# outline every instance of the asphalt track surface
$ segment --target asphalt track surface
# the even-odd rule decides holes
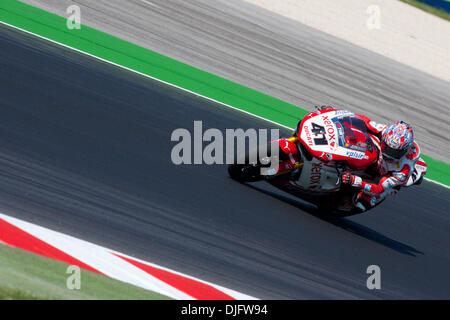
[[[169,155],[175,143],[170,141],[171,132],[177,128],[193,129],[193,120],[202,120],[204,128],[275,128],[271,124],[225,108],[156,82],[0,25],[0,212],[62,232],[261,298],[285,299],[322,298],[450,298],[450,214],[450,194],[447,189],[427,182],[404,191],[369,213],[345,219],[331,219],[319,216],[314,207],[280,192],[265,183],[242,185],[229,179],[224,165],[173,165]],[[366,268],[374,264],[381,267],[381,290],[368,290]]]
[[[450,130],[450,83],[439,79],[317,30],[240,0],[24,0],[22,1],[67,18],[66,9],[74,3],[80,7],[82,24],[87,25],[204,70],[286,101],[306,109],[312,109],[316,105],[334,105],[367,115],[374,120],[384,123],[400,120],[408,121],[414,125],[416,137],[424,154],[448,163],[450,158],[450,140],[447,134]]]

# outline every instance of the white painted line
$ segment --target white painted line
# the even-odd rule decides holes
[[[204,99],[238,111],[257,118],[276,125],[289,129],[293,130],[294,129],[276,122],[248,112],[208,97],[195,92],[173,84],[157,78],[148,75],[127,67],[121,65],[102,58],[72,47],[64,44],[31,32],[16,26],[0,21],[0,23],[21,31],[28,34],[32,35],[50,42],[72,50],[96,59],[101,61],[115,66],[128,71],[135,73],[147,78],[160,82],[164,84],[178,89],[196,96]]]
[[[448,186],[439,182],[432,180],[428,178],[424,177],[424,180],[431,182],[445,188],[450,189],[450,186]]]
[[[154,77],[148,75],[127,67],[118,64],[102,58],[83,51],[61,43],[53,40],[31,32],[16,26],[0,21],[0,23],[21,31],[28,34],[32,35],[50,42],[72,50],[77,52],[88,56],[101,61],[115,66],[137,74],[142,76],[165,84],[204,99],[226,107],[243,113],[259,119],[276,125],[287,129],[294,130],[294,129],[276,122],[240,109],[227,104],[189,90]],[[450,189],[450,186],[441,183],[427,178],[423,178],[428,181],[439,185],[448,189]]]

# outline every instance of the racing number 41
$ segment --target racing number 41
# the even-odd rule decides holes
[[[328,142],[325,135],[325,128],[313,122],[311,123],[312,127],[311,132],[312,132],[315,138],[314,139],[314,143],[317,145],[328,145]]]

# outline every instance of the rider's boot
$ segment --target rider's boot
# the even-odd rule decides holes
[[[372,197],[362,192],[359,192],[355,197],[354,199],[354,203],[355,207],[359,209],[362,212],[364,212],[373,208],[374,201],[373,201]]]

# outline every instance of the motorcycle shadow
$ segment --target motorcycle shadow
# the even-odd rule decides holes
[[[246,186],[270,196],[293,206],[313,216],[359,236],[382,245],[395,251],[404,254],[415,257],[418,255],[423,255],[424,253],[408,245],[388,237],[368,227],[342,217],[331,216],[330,214],[326,214],[318,210],[315,205],[305,202],[287,197],[261,188],[254,184],[244,183]]]

